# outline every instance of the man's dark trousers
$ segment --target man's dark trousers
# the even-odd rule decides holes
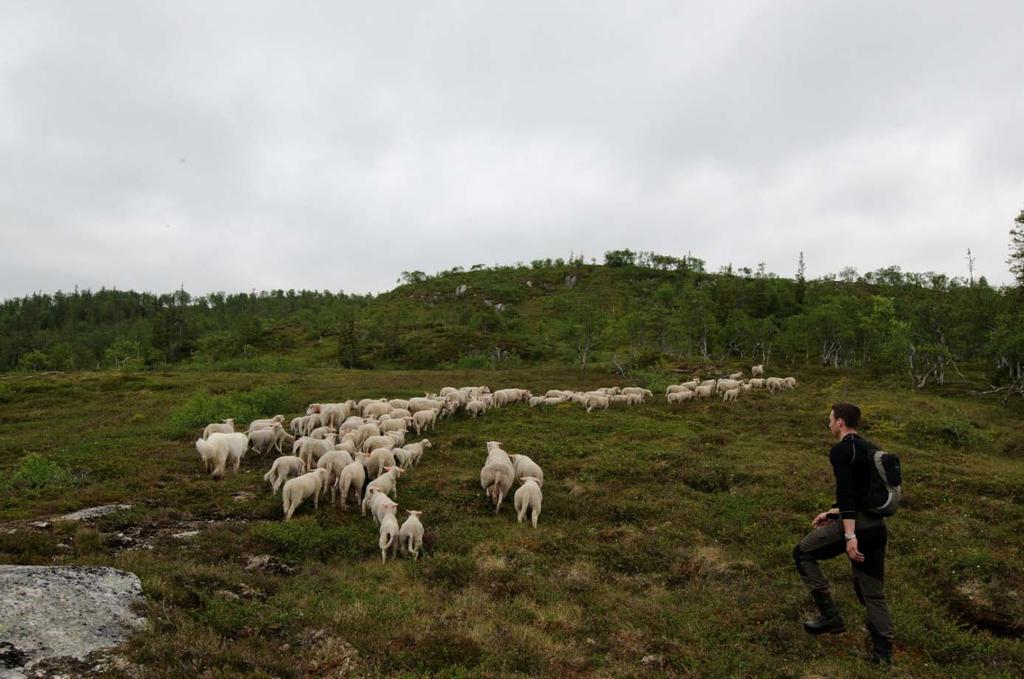
[[[884,596],[884,559],[888,532],[883,518],[859,511],[856,516],[856,532],[859,551],[866,557],[861,564],[851,561],[854,587],[859,600],[866,608],[868,629],[872,636],[887,640],[890,644],[894,638],[889,610]],[[837,519],[811,531],[798,544],[794,550],[796,568],[804,582],[811,591],[827,591],[829,583],[817,562],[846,554],[846,546],[842,521]]]

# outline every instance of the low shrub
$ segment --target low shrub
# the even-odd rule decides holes
[[[300,405],[297,401],[292,390],[286,387],[272,386],[218,395],[214,395],[204,390],[195,394],[183,404],[171,410],[168,420],[168,433],[171,437],[178,438],[191,434],[195,435],[211,422],[218,422],[228,418],[234,418],[239,424],[263,417],[300,409]]]
[[[7,481],[5,485],[11,488],[34,488],[57,487],[68,485],[72,482],[72,475],[55,462],[36,453],[30,453],[21,459],[19,465]]]

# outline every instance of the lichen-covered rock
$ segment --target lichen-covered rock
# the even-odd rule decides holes
[[[49,658],[66,657],[82,659],[95,650],[119,645],[131,631],[141,625],[144,619],[132,609],[132,605],[142,601],[142,587],[138,577],[132,573],[104,567],[62,567],[1,565],[0,570],[0,633],[5,643],[0,657],[0,678],[25,676],[33,664]]]

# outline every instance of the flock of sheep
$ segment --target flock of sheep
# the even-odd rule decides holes
[[[368,510],[379,525],[379,545],[383,561],[399,552],[417,559],[423,542],[422,511],[407,510],[408,518],[399,526],[397,519],[397,480],[420,461],[431,440],[405,442],[411,429],[418,436],[435,428],[438,420],[464,411],[475,418],[493,409],[524,401],[532,408],[572,402],[580,405],[588,412],[617,404],[639,405],[653,393],[639,387],[608,387],[586,392],[550,390],[543,396],[534,396],[527,389],[502,389],[491,393],[486,385],[460,388],[445,387],[438,393],[410,399],[369,399],[310,404],[305,415],[291,420],[286,431],[283,415],[251,421],[246,432],[236,432],[233,419],[207,425],[195,445],[207,472],[220,479],[230,463],[237,472],[242,457],[250,450],[262,455],[274,450],[279,454],[264,477],[275,495],[280,489],[286,522],[305,501],[312,499],[315,509],[329,490],[332,503],[340,497],[342,509],[346,509],[351,498],[365,516]],[[506,453],[499,442],[490,441],[480,477],[481,487],[494,504],[496,515],[517,479],[521,484],[512,498],[519,523],[529,517],[536,529],[542,505],[543,469],[526,455]],[[725,379],[699,380],[669,386],[665,393],[670,404],[724,392],[724,400],[735,400],[740,392],[763,388],[773,391],[795,388],[795,378],[755,378],[741,383],[742,372]],[[763,375],[763,366],[753,366],[752,375]],[[290,446],[291,454],[281,454]]]
[[[669,404],[710,397],[722,393],[722,401],[735,401],[741,393],[762,389],[766,389],[771,393],[795,388],[797,383],[795,377],[763,377],[764,372],[763,365],[754,365],[751,370],[751,379],[743,382],[743,372],[735,373],[724,379],[695,379],[681,384],[669,385],[666,389],[666,398]]]

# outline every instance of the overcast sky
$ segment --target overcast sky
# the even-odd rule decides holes
[[[398,273],[582,254],[589,260],[617,247],[700,256],[712,270],[730,262],[793,276],[801,250],[813,277],[852,266],[863,272],[890,265],[967,276],[966,249],[976,256],[976,275],[1008,284],[1008,232],[1024,204],[1024,1],[899,1],[565,2],[140,2],[0,1],[0,297],[100,286],[166,292],[183,286],[192,293],[300,288],[379,292],[393,286]]]

